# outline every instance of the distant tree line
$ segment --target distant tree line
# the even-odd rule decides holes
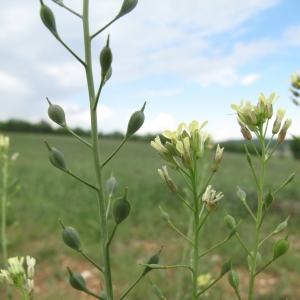
[[[57,128],[53,128],[50,124],[45,121],[41,121],[37,123],[30,123],[26,121],[15,119],[11,119],[4,122],[0,121],[0,132],[16,132],[37,133],[60,134],[68,134],[68,132],[61,127]],[[228,140],[230,141],[221,142],[220,146],[225,148],[227,152],[245,153],[244,146],[247,142],[244,140]],[[157,134],[147,134],[142,136],[140,135],[134,135],[129,139],[133,141],[149,142],[155,139]],[[124,138],[124,134],[120,132],[116,131],[111,133],[106,134],[99,132],[98,136],[108,139],[114,139],[121,140]],[[300,139],[292,141],[291,150],[293,153],[295,158],[300,158]],[[82,136],[90,136],[90,130],[85,130],[81,128],[77,127],[72,129],[77,135]],[[165,143],[167,139],[163,135],[159,134],[162,143]],[[253,140],[259,152],[261,150],[258,141]],[[251,154],[254,154],[254,149],[252,146],[248,146],[248,149]],[[272,140],[270,147],[273,148],[277,142]],[[283,143],[285,144],[290,142],[288,140]],[[285,149],[286,145],[284,145]]]

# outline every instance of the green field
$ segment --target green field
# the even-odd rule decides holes
[[[102,265],[98,217],[98,207],[95,192],[52,166],[48,159],[48,153],[43,140],[47,140],[49,144],[62,152],[71,171],[89,182],[94,183],[94,176],[91,150],[70,136],[19,134],[10,134],[11,144],[11,153],[16,151],[21,154],[12,167],[11,179],[17,178],[20,185],[19,193],[10,198],[11,204],[8,215],[8,228],[10,244],[9,256],[33,255],[37,260],[35,280],[36,284],[36,299],[43,300],[57,299],[66,300],[92,299],[81,292],[73,290],[68,283],[67,266],[79,273],[85,271],[88,287],[98,293],[99,282],[104,280],[90,264],[63,243],[60,236],[61,230],[58,219],[62,220],[65,225],[74,227],[79,232],[84,251]],[[105,178],[108,179],[112,170],[119,184],[118,197],[128,188],[128,197],[132,205],[131,215],[118,229],[111,245],[114,288],[116,297],[120,296],[132,283],[144,269],[138,263],[143,263],[164,244],[160,263],[167,265],[180,263],[185,241],[161,220],[159,206],[168,213],[173,223],[185,233],[189,221],[187,213],[179,200],[168,192],[157,171],[164,163],[157,153],[149,144],[137,142],[128,142],[105,168]],[[285,236],[288,230],[291,244],[289,252],[269,267],[267,271],[257,277],[256,299],[290,300],[299,298],[300,251],[299,233],[300,191],[299,187],[300,179],[299,174],[286,188],[278,193],[262,230],[262,238],[266,236],[290,215],[289,229],[270,239],[261,247],[262,265],[271,259],[274,241],[278,238]],[[247,194],[247,204],[255,210],[256,193],[253,179],[244,155],[227,153],[225,148],[222,165],[213,180],[213,187],[225,194],[216,211],[212,213],[201,234],[201,249],[205,251],[224,239],[228,232],[223,222],[223,208],[238,221],[243,218],[239,233],[249,247],[249,238],[254,230],[254,225],[243,205],[236,195],[236,186],[239,185]],[[245,263],[246,254],[233,237],[229,242],[208,255],[199,263],[202,274],[209,273],[216,277],[219,273],[221,263],[233,256],[234,269],[239,273],[242,291],[247,289],[248,272]],[[298,167],[300,163],[288,157],[274,157],[268,166],[266,191],[271,184],[274,191]],[[178,271],[174,270],[151,271],[149,275],[154,284],[158,285],[166,298],[170,300],[175,299],[178,286]],[[206,299],[236,299],[225,277],[210,291]],[[135,300],[158,299],[152,292],[147,277],[129,295],[128,299]],[[101,143],[101,156],[103,160],[118,146],[118,141],[104,140]],[[183,182],[178,173],[170,171],[170,175],[177,185],[181,194],[185,195]],[[189,272],[183,271],[183,293],[182,299],[189,299],[188,294]],[[4,289],[0,286],[0,299],[3,299]],[[111,229],[115,225],[111,217]]]

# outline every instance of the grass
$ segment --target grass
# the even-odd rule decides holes
[[[80,234],[84,251],[101,264],[100,238],[98,224],[98,207],[95,193],[89,188],[52,166],[48,159],[48,153],[43,141],[45,139],[64,154],[67,165],[75,174],[94,184],[92,156],[89,149],[74,138],[65,136],[22,134],[10,134],[11,144],[11,153],[18,151],[20,156],[13,167],[11,178],[17,177],[21,186],[19,193],[10,199],[12,204],[9,213],[9,256],[28,255],[37,257],[36,286],[36,299],[44,300],[57,299],[92,299],[69,287],[66,269],[67,264],[76,272],[86,271],[88,287],[97,291],[103,278],[84,260],[76,253],[63,244],[60,236],[61,230],[58,219],[62,220],[65,225],[74,227]],[[161,257],[161,264],[171,265],[179,263],[185,242],[160,219],[159,205],[168,213],[173,223],[185,233],[189,220],[187,213],[179,200],[168,192],[157,171],[164,163],[157,153],[148,144],[129,141],[105,168],[105,178],[109,179],[112,169],[119,185],[118,196],[128,187],[128,197],[132,205],[131,215],[118,229],[111,245],[114,287],[116,296],[120,296],[144,269],[137,264],[144,262],[164,244],[164,248]],[[291,246],[289,254],[279,259],[257,278],[256,299],[294,299],[300,292],[298,285],[300,268],[299,251],[299,175],[296,179],[277,195],[262,230],[262,237],[266,236],[291,214],[289,225]],[[247,204],[255,210],[256,191],[249,167],[244,155],[227,153],[225,148],[222,164],[213,181],[214,188],[222,191],[225,195],[217,209],[210,217],[202,232],[201,249],[205,251],[221,241],[228,234],[228,230],[224,225],[222,207],[238,221],[244,219],[239,231],[247,246],[254,225],[243,205],[236,195],[236,184],[247,193]],[[242,293],[246,292],[248,275],[244,251],[233,238],[219,249],[204,257],[200,264],[201,272],[217,276],[221,263],[234,255],[233,265],[240,275]],[[266,190],[271,184],[274,191],[295,170],[299,163],[291,158],[276,158],[272,159],[268,169]],[[153,284],[157,284],[167,299],[175,299],[178,271],[174,270],[160,271],[149,272]],[[156,299],[146,278],[129,295],[128,299]],[[231,299],[235,299],[233,291],[224,280],[209,292],[208,299],[226,299],[229,294]],[[285,231],[264,244],[260,251],[262,255],[262,265],[271,258],[273,246],[276,239],[285,235]],[[101,143],[101,156],[103,160],[117,147],[118,141],[104,140]],[[185,195],[183,190],[184,184],[177,173],[170,171],[170,175],[177,185],[181,194]],[[185,294],[181,299],[188,299],[189,272],[183,271]],[[12,225],[16,219],[19,223],[18,228]],[[109,227],[113,228],[113,218]],[[2,288],[0,296],[5,294]],[[207,168],[210,168],[210,158]],[[254,164],[258,166],[254,158]]]

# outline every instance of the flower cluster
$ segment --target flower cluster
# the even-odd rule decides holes
[[[237,112],[238,116],[237,120],[241,128],[241,131],[245,139],[250,140],[252,139],[251,131],[255,133],[258,137],[262,132],[263,124],[265,123],[273,117],[273,105],[278,97],[275,98],[275,93],[272,93],[267,99],[262,92],[259,97],[258,102],[256,106],[252,105],[248,100],[245,105],[242,99],[239,106],[235,104],[231,104],[231,108]],[[278,133],[277,143],[281,144],[286,136],[287,130],[290,126],[292,122],[292,119],[287,119],[281,129],[281,123],[285,113],[285,110],[281,109],[278,109],[275,120],[273,126],[272,133],[273,135]]]
[[[0,282],[13,287],[26,299],[33,299],[34,279],[33,281],[34,273],[34,268],[36,260],[28,256],[26,257],[27,269],[27,274],[23,266],[24,261],[24,257],[19,258],[17,257],[13,257],[8,259],[8,263],[9,265],[8,270],[0,270]]]
[[[194,120],[188,126],[184,123],[180,123],[177,129],[173,132],[169,130],[165,130],[163,133],[163,136],[169,139],[163,146],[159,136],[156,136],[155,140],[151,142],[151,146],[157,150],[161,156],[171,168],[177,170],[179,166],[176,157],[180,157],[183,167],[187,169],[191,169],[195,160],[202,158],[204,154],[206,140],[207,142],[210,135],[206,132],[202,131],[202,129],[207,123],[207,121],[203,122],[201,126],[199,126],[198,122]],[[223,149],[219,152],[219,158],[216,160],[219,164],[221,161],[221,157]]]

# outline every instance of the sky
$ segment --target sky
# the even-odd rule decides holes
[[[180,122],[190,123],[193,119],[201,123],[208,120],[205,130],[211,133],[215,141],[242,138],[233,110],[229,107],[231,103],[239,104],[241,99],[249,100],[255,105],[261,92],[268,96],[273,92],[280,97],[274,105],[274,112],[279,108],[286,108],[286,116],[294,120],[289,133],[299,134],[300,122],[300,108],[294,105],[289,98],[290,74],[299,71],[300,47],[300,0],[294,0],[213,0],[209,1],[199,0],[140,0],[134,10],[117,21],[92,40],[94,82],[97,90],[100,78],[99,54],[104,45],[108,34],[113,55],[113,75],[102,90],[98,108],[99,131],[106,133],[117,131],[125,132],[129,118],[133,112],[140,109],[146,100],[145,122],[139,133],[158,133],[166,129],[175,130]],[[39,14],[40,4],[38,0],[2,1],[0,13],[0,122],[13,118],[36,122],[44,119],[55,126],[48,117],[46,97],[54,104],[58,104],[64,109],[68,126],[90,129],[89,106],[85,75],[82,65],[59,43],[41,21]],[[58,32],[63,41],[80,57],[84,58],[82,26],[81,19],[49,0],[43,1],[54,12]],[[123,0],[90,0],[90,30],[93,34],[117,15]],[[80,14],[82,10],[82,0],[64,0],[65,4]]]

